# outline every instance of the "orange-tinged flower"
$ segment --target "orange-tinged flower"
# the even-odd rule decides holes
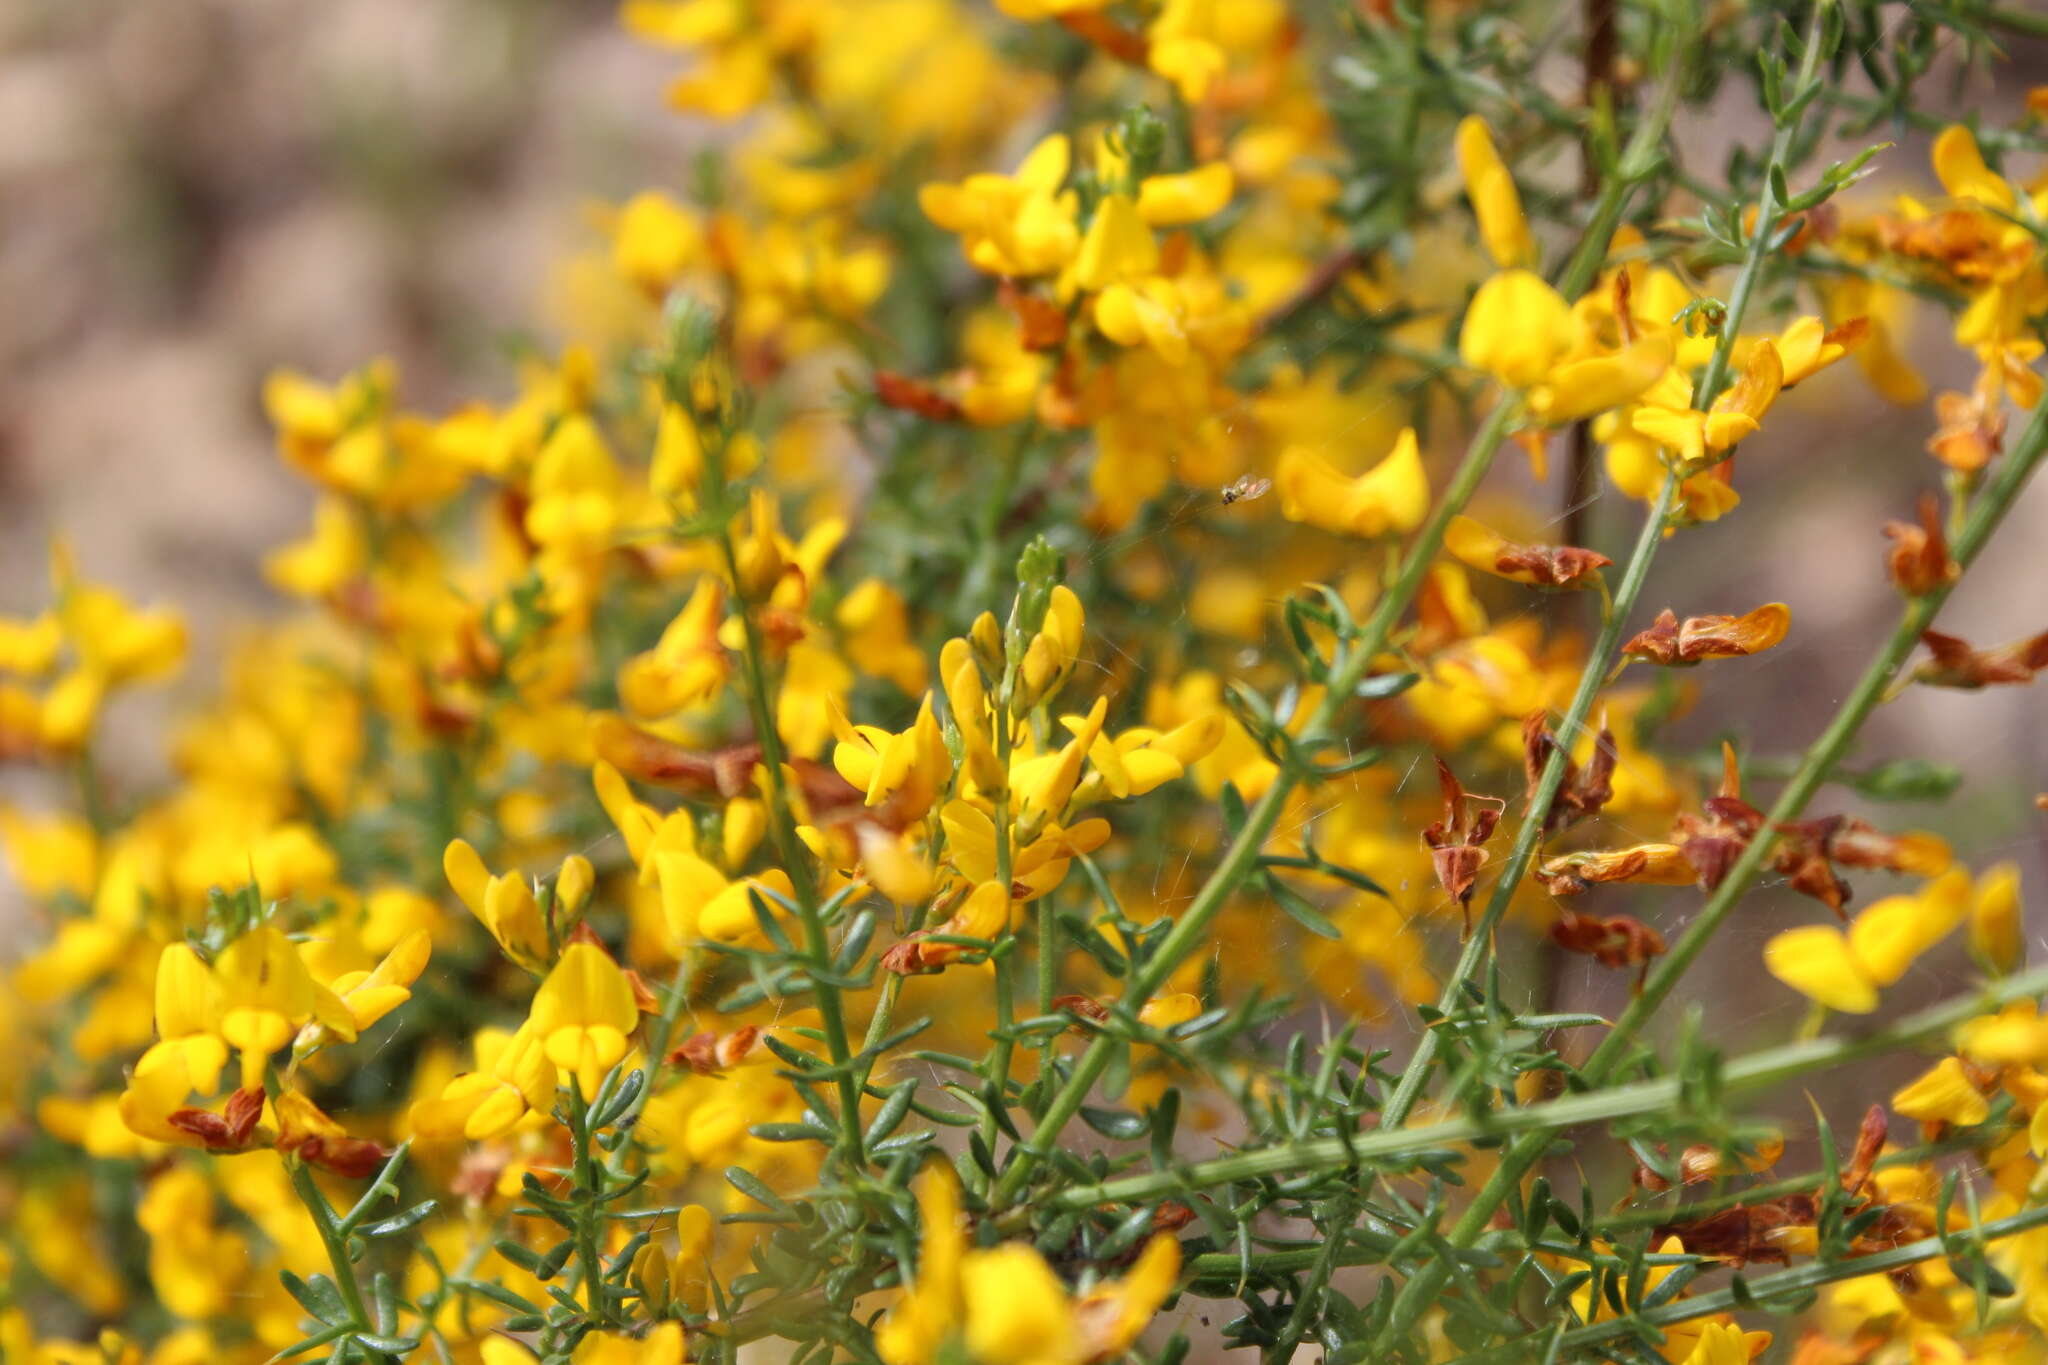
[[[1920,637],[1932,656],[1915,668],[1912,679],[1926,685],[1972,690],[1991,685],[2030,683],[2037,672],[2048,667],[2048,632],[1989,649],[1978,650],[1959,638],[1928,629]]]
[[[1577,894],[1593,883],[1624,882],[1658,885],[1691,885],[1700,875],[1677,843],[1648,843],[1618,850],[1574,853],[1548,859],[1539,866],[1535,876],[1556,896]]]
[[[1585,588],[1597,581],[1600,568],[1612,563],[1610,558],[1590,550],[1567,546],[1529,545],[1512,542],[1470,516],[1457,515],[1446,528],[1443,545],[1451,554],[1469,566],[1519,583],[1552,588]]]
[[[1770,649],[1782,641],[1790,628],[1790,609],[1781,603],[1769,603],[1738,616],[1710,615],[1686,618],[1682,623],[1669,608],[1661,612],[1652,626],[1633,637],[1623,647],[1623,655],[1666,666],[1685,666],[1712,659],[1744,657]]]
[[[1882,528],[1892,543],[1887,555],[1887,566],[1894,584],[1907,596],[1921,596],[1952,583],[1960,575],[1960,569],[1950,557],[1942,524],[1938,499],[1931,493],[1923,493],[1917,503],[1917,524],[1890,521]]]

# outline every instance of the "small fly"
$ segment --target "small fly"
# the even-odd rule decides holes
[[[1222,505],[1229,506],[1241,501],[1253,501],[1265,495],[1271,488],[1271,479],[1245,475],[1219,492]]]

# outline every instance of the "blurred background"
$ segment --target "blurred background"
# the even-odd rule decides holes
[[[662,103],[674,59],[628,39],[609,0],[5,0],[0,14],[0,530],[0,612],[41,603],[48,535],[72,536],[88,575],[189,613],[195,650],[168,708],[208,688],[234,626],[275,608],[259,574],[260,555],[302,528],[312,494],[279,466],[256,401],[263,374],[288,365],[326,381],[378,354],[399,361],[408,405],[436,412],[473,393],[503,399],[512,389],[508,339],[545,324],[551,270],[572,244],[589,240],[589,204],[649,185],[679,186],[704,133]],[[1741,514],[1685,536],[1660,561],[1644,601],[1689,615],[1784,599],[1794,610],[1792,638],[1769,656],[1713,670],[1711,714],[1687,719],[1673,733],[1704,754],[1734,720],[1760,755],[1793,755],[1819,730],[1894,617],[1896,599],[1880,571],[1883,521],[1908,516],[1915,493],[1939,482],[1923,447],[1934,426],[1931,406],[1890,408],[1845,364],[1791,393],[1740,467]],[[2031,794],[2048,788],[2048,685],[1976,693],[1915,690],[1879,713],[1855,762],[1916,755],[1959,764],[1971,780],[1946,807],[1840,804],[1890,825],[1939,828],[1973,866],[2016,859],[2035,902],[2036,955],[2042,952],[2048,849]],[[1983,646],[2048,629],[2048,486],[2036,486],[1944,617],[1944,628]],[[1778,892],[1757,896],[1696,977],[1702,991],[1755,1002],[1757,1033],[1779,1038],[1801,1007],[1756,968],[1761,940],[1811,909]],[[1991,123],[2012,117],[2028,87],[2048,80],[2048,46],[1925,87]],[[1902,134],[1856,202],[1932,186],[1925,133]],[[1723,119],[1685,119],[1688,156],[1715,167],[1731,139],[1759,140],[1746,88]],[[1907,339],[1935,390],[1967,384],[1968,370],[1931,313]],[[135,742],[109,762],[146,773],[157,763],[153,698],[125,702],[114,729]],[[1626,983],[1582,958],[1563,963],[1562,1003],[1611,1007]],[[1637,509],[1608,497],[1592,509],[1592,542],[1613,552],[1635,529]],[[1968,971],[1956,949],[1920,968],[1899,1003],[1952,990]]]
[[[398,360],[408,401],[439,411],[467,394],[509,392],[508,336],[541,322],[551,268],[587,231],[589,202],[679,177],[691,131],[661,100],[674,60],[627,39],[606,0],[6,0],[0,13],[0,341],[0,609],[28,609],[44,592],[45,543],[53,529],[75,538],[87,573],[190,612],[197,644],[186,687],[211,677],[224,625],[266,606],[258,559],[305,519],[311,493],[277,464],[257,400],[263,374],[282,365],[328,380],[376,355]]]

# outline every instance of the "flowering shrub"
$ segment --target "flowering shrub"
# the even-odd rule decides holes
[[[2048,189],[2014,177],[2048,147],[2048,98],[2013,128],[1929,119],[1923,76],[2041,20],[1970,0],[1750,5],[1070,0],[627,0],[625,26],[676,57],[675,106],[731,128],[694,180],[617,204],[573,270],[574,335],[524,359],[513,398],[420,413],[384,362],[336,379],[277,372],[262,393],[282,458],[320,491],[310,530],[266,565],[298,610],[238,649],[213,703],[178,727],[168,788],[130,791],[102,764],[101,714],[180,665],[180,621],[91,582],[89,551],[55,550],[48,610],[0,623],[0,754],[53,799],[0,812],[8,864],[40,918],[0,1003],[7,1362],[735,1361],[772,1338],[791,1361],[1060,1365],[1254,1348],[1269,1360],[1744,1362],[1777,1339],[1807,1365],[2048,1357],[2048,970],[2027,967],[2017,872],[1961,865],[1941,838],[1847,811],[1840,797],[1937,796],[1962,779],[1917,756],[1845,767],[1863,722],[1903,688],[2023,685],[2048,663],[2048,636],[1989,647],[1933,629],[2048,448],[2039,363],[2048,297]],[[1782,603],[1644,593],[1661,548],[1746,511],[1738,454],[1771,445],[1782,393],[1837,365],[1930,434],[1922,500],[1872,536],[1866,571],[1896,585],[1898,618],[1810,748],[1781,762],[1734,737],[1704,764],[1664,724],[1801,628]],[[1799,1038],[1728,1057],[1716,1008],[1682,1010],[1688,970],[1765,878],[1803,895],[1757,912],[1768,991],[1812,1002]],[[1865,1109],[1802,1116],[1780,1083],[1917,1048],[1924,1074]],[[1917,198],[1856,189],[1884,148],[1825,163],[1826,139],[1925,126],[1937,134]],[[1930,402],[1896,329],[1941,308],[1978,378]],[[1929,1009],[1886,1008],[1915,959],[1962,934],[1981,980]],[[1623,984],[1614,1018],[1555,1009],[1543,963],[1580,953]],[[1760,112],[1719,173],[1686,160],[1677,133],[1753,98]],[[1642,505],[1633,543],[1592,549],[1570,508],[1595,488]],[[1583,51],[1585,88],[1559,94],[1557,53]]]

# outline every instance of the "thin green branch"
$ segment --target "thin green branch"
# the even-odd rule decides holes
[[[1066,1188],[1046,1201],[1059,1209],[1086,1209],[1102,1204],[1136,1203],[1243,1180],[1304,1175],[1356,1165],[1405,1169],[1420,1154],[1513,1136],[1540,1150],[1562,1129],[1648,1114],[1670,1115],[1688,1092],[1682,1077],[1663,1076],[1535,1104],[1401,1128],[1382,1128],[1352,1136],[1317,1138],[1253,1150],[1170,1169]],[[1785,1081],[1936,1040],[1969,1019],[2048,989],[2048,967],[2040,967],[1956,996],[1865,1034],[1831,1036],[1788,1044],[1729,1061],[1718,1071],[1719,1091],[1724,1095],[1762,1090]]]

